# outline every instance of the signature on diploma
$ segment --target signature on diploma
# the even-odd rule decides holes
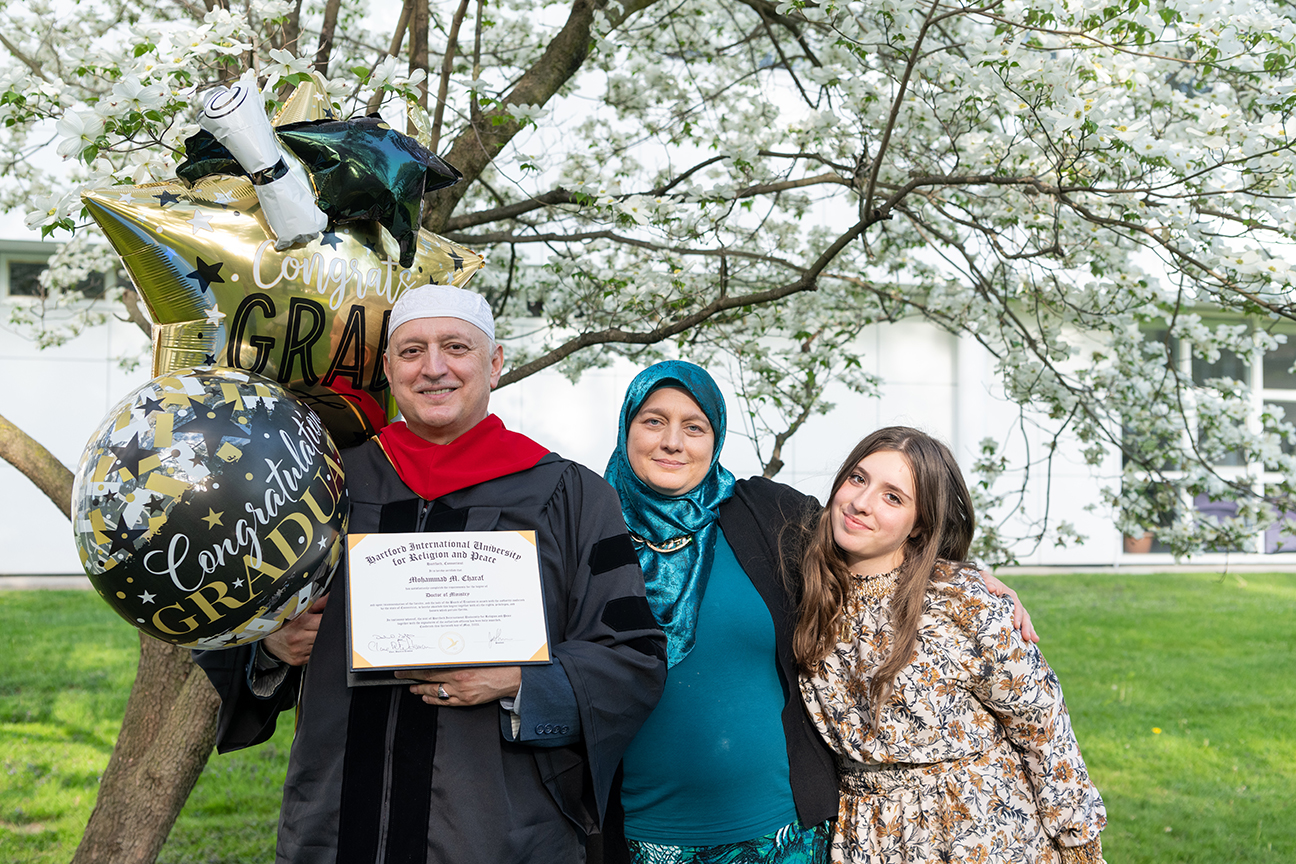
[[[494,644],[500,644],[507,641],[515,641],[511,638],[502,636],[502,628],[497,628],[494,632],[489,634],[487,638],[489,643]]]
[[[368,644],[369,650],[387,653],[406,653],[426,647],[415,643],[411,634],[402,634],[386,635],[375,635]]]

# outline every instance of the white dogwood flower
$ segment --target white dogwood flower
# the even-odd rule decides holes
[[[92,112],[80,112],[68,110],[56,124],[56,132],[62,140],[57,148],[57,153],[65,158],[77,155],[100,136],[105,128],[101,118]]]

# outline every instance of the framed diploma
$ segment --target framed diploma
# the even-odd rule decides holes
[[[481,531],[477,532],[348,534],[348,627],[351,673],[376,672],[426,667],[540,664],[550,662],[544,604],[534,531]]]

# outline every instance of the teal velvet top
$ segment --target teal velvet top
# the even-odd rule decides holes
[[[786,700],[777,665],[774,626],[767,607],[738,562],[722,533],[718,531],[713,561],[699,612],[694,649],[669,671],[663,697],[625,753],[622,795],[626,838],[675,846],[703,846],[738,842],[763,836],[797,820],[790,784],[786,740],[780,716]]]

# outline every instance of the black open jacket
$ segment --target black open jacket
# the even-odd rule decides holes
[[[817,500],[764,477],[737,481],[733,496],[720,506],[719,525],[742,568],[766,604],[774,625],[778,668],[785,695],[782,720],[787,746],[792,791],[800,823],[808,827],[836,817],[838,810],[838,785],[833,755],[813,725],[803,703],[798,684],[798,673],[792,651],[792,637],[796,622],[795,598],[787,585],[780,563],[780,549],[790,563],[789,573],[799,572],[800,532],[784,528],[804,524],[822,509]],[[628,864],[630,859],[624,835],[624,814],[620,800],[621,773],[618,769],[604,823],[601,850],[603,864]],[[590,843],[591,861],[599,861],[595,843]]]

